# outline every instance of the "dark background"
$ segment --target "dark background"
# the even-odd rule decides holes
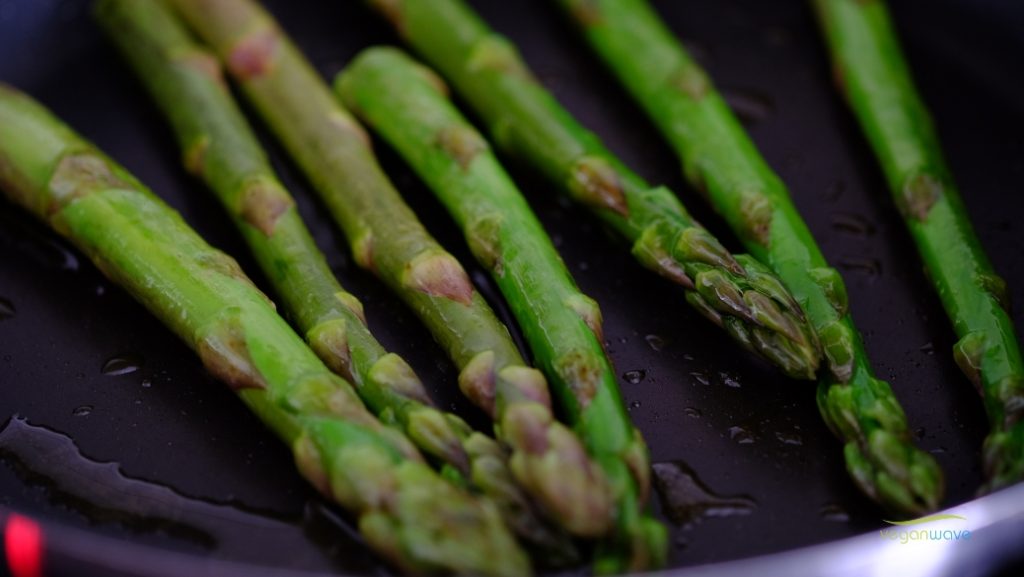
[[[205,375],[195,355],[77,253],[14,206],[0,200],[0,425],[16,414],[39,429],[16,420],[0,436],[0,505],[130,540],[234,560],[315,569],[374,570],[338,512],[322,503],[293,470],[291,456],[225,388]],[[522,170],[512,170],[585,292],[602,304],[611,356],[619,372],[642,371],[620,381],[633,418],[646,436],[655,462],[682,461],[718,496],[742,498],[713,517],[673,526],[673,565],[684,566],[763,554],[858,534],[881,526],[881,512],[857,493],[845,474],[839,447],[817,416],[813,385],[788,380],[735,349],[730,341],[684,304],[682,292],[641,269],[590,216],[558,201],[555,190]],[[946,506],[970,500],[980,481],[979,450],[986,428],[981,403],[948,354],[955,339],[857,127],[836,95],[809,5],[795,0],[680,0],[654,2],[740,112],[768,161],[781,175],[827,256],[846,278],[854,315],[879,376],[890,381],[904,407],[919,445],[934,455],[948,477]],[[921,89],[934,114],[949,159],[981,239],[1017,302],[1024,302],[1024,235],[1018,219],[1024,165],[1024,5],[1008,0],[891,0],[892,9]],[[178,208],[208,241],[238,257],[246,271],[263,285],[259,272],[212,196],[184,174],[169,128],[90,20],[85,0],[0,0],[0,80],[29,91]],[[671,186],[704,223],[734,250],[740,245],[684,183],[668,147],[547,1],[472,2],[496,28],[518,42],[529,64],[569,109],[647,179]],[[346,247],[304,181],[273,142],[265,140],[317,239],[343,284],[364,301],[371,326],[386,346],[405,356],[442,402],[483,426],[480,416],[455,394],[455,371],[401,303],[351,264]],[[272,1],[265,2],[325,76],[332,77],[361,47],[396,39],[360,2]],[[492,302],[496,292],[469,256],[447,216],[395,156],[379,144],[380,160],[431,231],[460,258]],[[62,467],[50,466],[29,454],[59,456]],[[142,495],[119,502],[109,494]]]

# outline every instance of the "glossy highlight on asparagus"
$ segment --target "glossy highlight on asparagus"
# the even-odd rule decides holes
[[[849,314],[844,284],[838,272],[829,266],[778,176],[771,170],[707,76],[644,0],[560,0],[560,4],[579,26],[589,44],[641,106],[681,157],[685,177],[709,198],[753,256],[770,267],[784,281],[815,327],[825,352],[828,366],[818,385],[818,404],[825,421],[844,443],[847,468],[861,490],[893,513],[914,516],[936,508],[943,492],[943,475],[932,458],[912,445],[904,412],[888,384],[874,377],[861,341]]]
[[[440,72],[483,120],[495,145],[508,156],[518,157],[542,172],[568,196],[603,220],[629,244],[638,263],[685,288],[686,301],[747,349],[761,355],[793,378],[814,379],[822,351],[800,307],[771,271],[747,255],[731,255],[717,239],[692,218],[673,193],[664,187],[651,187],[610,152],[595,135],[585,129],[538,83],[509,41],[493,32],[462,0],[373,0],[369,3],[385,15],[403,38],[432,66]]]
[[[587,456],[584,446],[572,431],[553,418],[547,384],[542,374],[526,365],[508,333],[470,281],[462,266],[430,236],[378,166],[364,131],[334,98],[329,89],[268,13],[250,0],[174,0],[174,4],[197,33],[211,46],[316,189],[349,240],[357,264],[375,274],[411,307],[460,369],[459,384],[464,393],[495,420],[497,437],[511,449],[510,466],[513,476],[551,520],[577,536],[593,536],[605,533],[611,524],[612,508],[607,479]]]
[[[664,526],[642,512],[649,484],[649,464],[646,446],[626,413],[613,369],[603,348],[601,312],[596,302],[580,292],[539,221],[491,151],[484,138],[465,120],[447,99],[444,84],[430,71],[396,49],[378,48],[363,51],[337,79],[336,88],[346,105],[397,149],[444,204],[461,229],[476,259],[489,271],[511,307],[539,365],[545,370],[566,414],[612,481],[618,507],[616,532],[610,543],[621,550],[620,570],[637,570],[662,564],[667,537]]]
[[[329,367],[355,385],[361,397],[384,421],[396,421],[417,447],[469,477],[469,456],[463,445],[469,435],[468,427],[457,416],[436,411],[422,384],[407,363],[396,354],[386,352],[365,326],[361,302],[341,287],[296,211],[294,199],[276,177],[262,148],[227,89],[217,59],[193,40],[163,1],[133,0],[102,0],[97,3],[97,18],[162,109],[177,134],[186,168],[208,185],[230,214],[286,308],[310,346]]]
[[[831,54],[838,86],[856,115],[886,175],[894,200],[903,216],[959,339],[953,351],[957,363],[983,396],[992,428],[983,450],[984,469],[988,480],[982,492],[999,489],[1024,479],[1024,365],[1011,318],[1005,282],[995,273],[976,235],[942,153],[940,143],[925,104],[916,89],[884,1],[815,0],[814,4]]]
[[[316,488],[355,514],[362,535],[374,550],[411,574],[445,573],[521,575],[529,571],[528,563],[493,505],[469,495],[433,472],[407,438],[370,415],[346,381],[329,370],[276,312],[272,303],[251,283],[232,258],[208,245],[170,208],[121,167],[97,150],[28,96],[0,84],[0,190],[81,250],[109,278],[129,292],[199,355],[208,371],[231,387],[251,409],[292,448],[299,470]]]

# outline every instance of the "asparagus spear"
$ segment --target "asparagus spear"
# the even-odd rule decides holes
[[[513,481],[506,452],[491,439],[470,429],[458,416],[437,410],[410,366],[400,357],[383,349],[364,323],[361,303],[339,285],[298,214],[291,196],[277,178],[244,117],[223,84],[219,62],[191,39],[162,1],[136,0],[101,0],[96,15],[155,98],[175,129],[188,169],[206,182],[233,218],[273,286],[309,344],[325,364],[356,386],[356,392],[383,422],[395,422],[420,449],[452,469],[453,473],[491,497],[519,536],[546,557],[564,560],[574,559],[573,547],[567,536],[556,531],[540,519],[526,494]]]
[[[1006,284],[994,271],[977,238],[943,155],[926,106],[917,92],[883,1],[815,0],[815,6],[831,52],[840,89],[857,116],[883,168],[895,200],[914,239],[959,339],[954,348],[955,360],[984,397],[992,430],[985,442],[984,467],[988,481],[983,491],[990,491],[1024,480],[1024,364],[1009,313]]]
[[[765,357],[794,378],[813,379],[822,355],[818,343],[799,306],[767,268],[746,255],[733,256],[705,229],[693,219],[671,191],[663,187],[652,188],[614,156],[597,137],[578,124],[534,78],[508,41],[492,32],[462,0],[370,0],[371,4],[386,15],[410,45],[439,70],[484,120],[497,147],[536,166],[571,197],[601,218],[632,246],[634,257],[644,266],[686,288],[686,300],[702,314],[727,331],[740,345]]]
[[[460,369],[459,384],[465,394],[495,419],[497,436],[511,448],[510,464],[515,478],[554,520],[575,535],[594,536],[606,533],[611,523],[612,509],[609,484],[572,431],[553,418],[547,384],[541,372],[526,366],[508,332],[470,282],[462,266],[431,237],[399,195],[376,162],[364,131],[333,97],[329,89],[268,13],[250,0],[174,0],[174,4],[203,39],[207,40],[305,173],[349,239],[356,263],[377,275],[414,310]]]
[[[847,467],[860,489],[893,512],[912,515],[935,509],[943,491],[942,475],[934,460],[911,444],[905,415],[889,385],[873,376],[860,337],[848,312],[845,288],[839,273],[829,266],[778,176],[771,170],[706,75],[644,0],[560,0],[560,4],[572,15],[590,43],[652,119],[681,157],[686,178],[709,198],[753,256],[771,267],[787,285],[808,315],[822,342],[829,369],[819,382],[818,401],[822,415],[835,434],[844,442]]]
[[[449,572],[519,576],[529,570],[527,561],[492,506],[465,493],[437,475],[404,436],[376,420],[362,405],[347,382],[330,371],[274,311],[273,304],[249,281],[232,258],[206,244],[176,213],[123,169],[24,94],[0,84],[0,188],[10,198],[73,242],[103,273],[135,297],[199,354],[209,371],[232,387],[249,407],[292,448],[301,473],[321,491],[357,515],[361,532],[375,550],[409,573]]]
[[[510,305],[540,366],[545,370],[567,414],[613,482],[619,510],[619,524],[612,544],[621,551],[615,566],[598,566],[601,571],[639,571],[664,562],[666,539],[664,527],[641,512],[648,488],[649,468],[646,447],[626,414],[610,363],[602,347],[601,313],[596,302],[580,292],[546,233],[515,186],[490,151],[485,140],[445,98],[446,88],[434,74],[395,49],[377,48],[362,52],[338,79],[335,87],[348,107],[390,142],[430,187],[459,224],[477,261],[488,269]]]

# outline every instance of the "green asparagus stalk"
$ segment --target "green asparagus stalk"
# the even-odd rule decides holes
[[[322,492],[354,513],[366,541],[378,552],[411,574],[451,572],[472,574],[519,575],[529,571],[528,563],[492,505],[468,495],[436,474],[402,434],[381,424],[365,409],[347,382],[330,371],[275,312],[272,303],[249,281],[232,258],[206,244],[176,213],[123,169],[24,94],[0,84],[0,187],[7,196],[74,243],[111,280],[123,287],[198,353],[208,370],[235,390],[244,402],[292,448],[300,472]]]
[[[831,53],[839,86],[858,119],[886,175],[893,197],[905,220],[959,339],[954,348],[954,359],[983,396],[992,428],[984,447],[984,468],[988,481],[982,491],[991,491],[1024,480],[1024,364],[1009,313],[1006,284],[994,271],[979,242],[945,160],[928,111],[916,89],[883,0],[860,2],[840,0],[815,0],[815,5]]]
[[[491,439],[470,429],[459,416],[437,410],[410,366],[398,355],[386,351],[367,329],[360,302],[340,286],[306,228],[289,193],[278,180],[248,124],[223,83],[219,61],[196,43],[161,0],[100,0],[97,16],[175,128],[187,168],[206,183],[232,216],[264,272],[310,346],[329,367],[355,385],[357,393],[382,421],[397,424],[421,450],[445,465],[463,480],[479,479],[470,485],[492,498],[521,539],[549,558],[573,560],[573,546],[568,537],[548,527],[530,504],[530,500],[512,479],[507,453]]]
[[[317,190],[348,239],[357,264],[374,273],[411,307],[460,369],[459,384],[464,393],[494,419],[498,436],[511,450],[510,466],[516,479],[552,519],[574,535],[595,536],[607,532],[613,515],[609,486],[600,469],[588,458],[584,446],[571,430],[553,418],[547,384],[542,374],[526,365],[505,328],[472,285],[461,265],[428,234],[376,163],[366,133],[337,102],[324,82],[269,15],[251,0],[173,0],[182,15],[211,46]]]
[[[336,87],[346,106],[393,145],[441,200],[461,228],[477,261],[488,269],[512,309],[540,366],[544,369],[571,421],[614,483],[619,521],[613,543],[619,557],[615,566],[599,567],[603,571],[638,571],[662,564],[667,540],[664,527],[641,512],[649,481],[647,449],[624,409],[612,366],[604,352],[600,311],[596,302],[580,292],[537,218],[480,135],[445,98],[446,88],[437,76],[395,49],[379,48],[364,51],[337,80]]]
[[[760,354],[794,378],[813,379],[822,355],[818,343],[799,306],[767,268],[746,255],[733,256],[689,214],[673,193],[664,187],[653,188],[618,160],[595,136],[584,128],[535,80],[509,41],[492,32],[462,0],[370,0],[371,4],[387,16],[407,42],[450,81],[472,108],[482,117],[495,144],[506,153],[534,165],[576,201],[591,210],[631,245],[634,256],[642,265],[685,287],[687,301],[747,349]]]
[[[191,39],[162,1],[140,0],[101,0],[97,5],[97,17],[169,119],[177,135],[187,169],[207,184],[231,215],[285,307],[310,346],[329,367],[355,385],[362,399],[383,420],[396,420],[420,449],[468,475],[468,456],[463,447],[467,427],[458,417],[437,411],[411,368],[395,353],[387,353],[364,325],[361,303],[340,286],[298,214],[293,199],[275,175],[260,145],[225,87],[217,60]]]
[[[768,265],[785,282],[807,314],[821,340],[829,367],[819,384],[818,401],[822,416],[845,445],[846,466],[860,489],[892,512],[913,516],[936,508],[943,492],[943,475],[932,458],[912,445],[904,413],[889,385],[873,376],[862,342],[849,314],[844,283],[838,272],[829,266],[778,176],[771,170],[711,82],[644,0],[560,0],[560,4],[572,15],[589,42],[660,129],[682,159],[685,177],[711,200],[754,257]]]

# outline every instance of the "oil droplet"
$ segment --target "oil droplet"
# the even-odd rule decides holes
[[[71,413],[75,416],[88,416],[93,410],[95,408],[91,405],[83,405],[75,408]]]
[[[660,336],[655,334],[650,334],[645,336],[645,340],[652,350],[658,352],[662,351],[666,343],[664,339]]]
[[[252,563],[274,562],[285,555],[295,559],[304,559],[326,569],[334,558],[358,553],[355,542],[347,538],[343,525],[319,528],[316,535],[309,534],[308,521],[274,512],[246,508],[240,505],[211,502],[184,495],[169,487],[125,475],[117,463],[97,461],[84,456],[72,439],[63,434],[32,424],[19,417],[12,417],[0,432],[0,456],[26,484],[42,487],[50,501],[66,507],[86,517],[92,524],[114,523],[123,531],[169,535],[188,550],[208,551],[214,548],[226,554],[230,551],[254,555]]]
[[[777,431],[775,435],[777,440],[783,444],[797,446],[803,446],[803,441],[802,436],[796,432],[789,432]]]
[[[696,382],[702,385],[706,386],[710,386],[710,380],[706,374],[699,372],[691,372],[690,375],[694,380]]]
[[[16,310],[13,304],[8,300],[4,298],[0,297],[0,320],[12,318],[15,314]]]
[[[750,431],[743,427],[739,426],[731,426],[728,430],[731,439],[735,441],[739,444],[753,444],[755,441],[754,435]]]
[[[638,384],[644,380],[646,376],[646,371],[641,369],[639,370],[633,370],[625,372],[623,376],[627,383],[635,385]]]
[[[721,91],[724,99],[745,126],[750,126],[769,118],[774,111],[774,106],[770,98],[762,94],[746,89],[727,89]]]
[[[738,378],[725,372],[719,372],[719,379],[722,384],[731,388],[741,388],[741,384]]]
[[[101,370],[102,374],[108,376],[119,376],[133,373],[139,370],[143,363],[142,357],[133,353],[128,353],[113,357],[105,362]]]
[[[840,506],[836,504],[829,503],[821,507],[818,512],[819,515],[823,520],[838,523],[846,523],[850,521],[850,517],[848,512]]]
[[[654,473],[654,484],[667,515],[672,522],[681,525],[688,525],[707,517],[723,517],[747,515],[753,512],[758,504],[746,496],[724,497],[716,494],[700,481],[695,472],[682,462],[674,461],[654,464],[652,468]]]
[[[149,388],[153,385],[151,379],[146,378],[148,379],[143,379],[141,382],[141,386],[144,388]]]
[[[875,226],[862,215],[851,213],[834,213],[831,218],[832,229],[855,236],[866,237],[873,235],[876,231]]]
[[[934,355],[935,349],[933,343],[929,342],[920,347],[919,350],[924,353],[930,355]]]
[[[687,416],[693,418],[698,418],[702,417],[702,412],[700,409],[693,407],[687,407],[683,409],[683,413]]]
[[[842,269],[863,274],[870,277],[876,277],[880,275],[882,271],[882,264],[876,259],[861,257],[853,257],[847,256],[840,259],[838,264]]]
[[[695,359],[695,357],[689,354],[684,354],[683,357],[684,360],[689,361],[694,361]]]

